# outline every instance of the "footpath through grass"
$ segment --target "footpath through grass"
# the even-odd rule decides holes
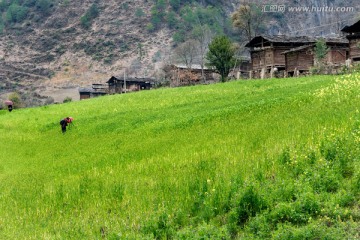
[[[359,143],[360,139],[359,111],[360,75],[353,74],[339,77],[321,76],[305,78],[237,81],[221,84],[171,89],[164,89],[104,97],[78,102],[0,113],[0,239],[232,239],[359,239],[360,195]],[[75,117],[74,125],[65,135],[61,133],[59,122],[65,116]]]

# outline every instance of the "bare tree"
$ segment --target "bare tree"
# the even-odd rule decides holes
[[[192,65],[193,65],[194,61],[198,54],[198,49],[197,45],[198,45],[197,41],[193,40],[187,40],[187,41],[179,45],[174,51],[176,57],[185,64],[187,68],[191,69]]]
[[[261,6],[258,5],[253,3],[249,3],[251,4],[242,5],[233,13],[231,18],[232,20],[233,26],[239,29],[244,33],[249,41],[254,37],[260,33],[264,27],[263,24],[265,19],[265,15],[261,12]]]
[[[205,66],[206,53],[208,52],[208,47],[212,40],[214,36],[214,35],[208,25],[203,25],[201,24],[193,28],[193,37],[197,42],[198,52],[199,56],[199,60],[201,67],[202,73],[201,71],[202,76],[202,80],[205,80],[204,68]]]

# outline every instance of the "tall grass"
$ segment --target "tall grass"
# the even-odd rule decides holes
[[[265,81],[238,81],[222,84],[150,91],[103,97],[84,101],[0,113],[0,238],[9,239],[145,239],[195,239],[259,238],[294,239],[336,237],[358,238],[360,175],[358,157],[359,83],[357,74],[339,77],[323,76],[293,79],[273,79]],[[62,135],[59,123],[60,119],[69,115],[75,118],[74,126]]]

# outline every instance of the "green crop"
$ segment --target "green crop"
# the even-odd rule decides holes
[[[359,239],[360,171],[359,167],[360,143],[359,107],[360,103],[360,75],[353,74],[341,76],[319,76],[300,78],[236,81],[211,85],[146,91],[101,97],[94,99],[36,108],[16,109],[12,112],[0,111],[0,239],[227,239],[231,238],[260,239]],[[62,135],[59,121],[66,116],[74,117],[74,125]]]

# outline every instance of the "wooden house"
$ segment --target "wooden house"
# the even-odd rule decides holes
[[[283,52],[285,59],[285,76],[296,76],[309,73],[310,69],[316,65],[315,47],[315,43],[290,49],[290,50]],[[322,61],[326,66],[331,67],[331,71],[335,71],[345,64],[346,59],[348,50],[348,41],[345,39],[336,38],[332,39],[329,38],[325,40],[328,50],[328,51],[325,57]]]
[[[140,78],[128,77],[130,78],[118,77],[113,76],[106,82],[108,85],[108,90],[110,94],[121,93],[130,92],[134,91],[147,90],[151,89],[154,85],[155,82],[154,79],[148,78]]]
[[[273,77],[275,71],[279,74],[283,74],[285,71],[285,57],[282,53],[291,49],[297,47],[310,44],[316,42],[313,38],[306,36],[293,37],[284,35],[272,36],[263,35],[255,37],[249,42],[244,46],[250,48],[251,64],[251,72],[250,77],[256,78],[260,78]]]
[[[92,84],[92,87],[88,88],[79,88],[80,100],[87,99],[91,98],[105,95],[108,93],[108,89],[107,89],[106,85],[102,84]]]
[[[215,73],[215,70],[204,66],[202,69],[200,65],[194,64],[189,67],[184,64],[175,64],[171,65],[166,65],[163,69],[165,73],[165,78],[169,80],[171,86],[181,86],[192,85],[200,83],[209,83],[217,81],[219,78],[217,73]]]
[[[235,79],[247,79],[249,78],[249,74],[252,68],[251,62],[250,58],[243,57],[236,63],[236,67],[230,71],[229,76],[230,78]]]
[[[360,60],[360,19],[359,21],[350,26],[345,26],[341,31],[346,34],[346,37],[349,41],[349,54],[348,59],[349,59],[353,62],[359,62]]]

